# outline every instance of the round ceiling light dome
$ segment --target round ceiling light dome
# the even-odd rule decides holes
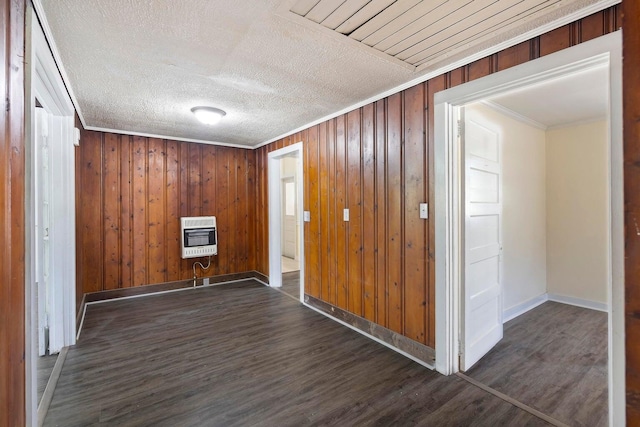
[[[205,124],[210,125],[214,125],[218,123],[226,114],[226,112],[220,109],[212,107],[202,106],[198,106],[191,109],[191,110],[198,120]]]

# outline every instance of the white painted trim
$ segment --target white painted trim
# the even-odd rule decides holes
[[[594,117],[582,120],[551,126],[546,129],[550,131],[554,130],[567,128],[579,126],[606,120],[607,118],[605,115],[600,117]]]
[[[548,128],[547,126],[537,121],[516,112],[504,106],[489,100],[484,100],[479,103],[490,108],[497,112],[507,116],[515,120],[530,126],[546,131]]]
[[[70,80],[62,62],[60,52],[55,42],[51,28],[46,18],[41,0],[31,0],[31,2],[35,11],[36,18],[34,22],[39,22],[43,31],[59,73],[61,77],[67,93],[79,117],[82,124],[86,129],[86,121],[85,121],[77,99],[70,84],[69,85]]]
[[[254,148],[258,148],[339,116],[397,93],[458,68],[469,64],[475,61],[499,52],[507,48],[518,44],[522,42],[546,33],[554,29],[590,15],[594,13],[621,2],[621,0],[600,0],[586,7],[564,17],[519,36],[513,38],[455,62],[443,66],[431,71],[426,72],[418,77],[360,102],[355,103],[334,113],[330,114],[299,127],[291,131],[253,146]],[[418,67],[417,72],[423,71]]]
[[[543,294],[523,302],[503,311],[503,324],[535,308],[540,305],[549,300],[548,293]]]
[[[511,38],[474,54],[470,55],[447,66],[451,68],[446,71],[450,71],[486,57],[518,44],[539,36],[558,28],[571,23],[614,5],[619,3],[623,0],[600,0],[564,16],[558,19],[537,27],[529,31]],[[433,65],[432,62],[417,66],[416,72],[422,71]]]
[[[26,181],[25,202],[26,213],[25,222],[26,241],[25,246],[25,342],[26,421],[29,426],[39,423],[37,409],[37,346],[32,345],[37,342],[37,310],[35,287],[36,277],[35,260],[36,236],[32,231],[35,227],[35,168],[36,136],[35,104],[36,97],[57,123],[58,137],[61,143],[50,148],[51,159],[57,165],[53,170],[58,181],[64,183],[65,187],[55,186],[61,192],[53,195],[51,220],[56,222],[55,232],[51,230],[50,243],[75,254],[75,227],[74,148],[72,139],[74,124],[74,106],[39,23],[35,10],[28,3],[25,31],[25,118],[25,177]],[[75,298],[75,257],[60,258],[61,251],[56,252],[54,247],[51,278],[54,285],[55,304],[61,312],[51,320],[57,325],[57,343],[52,339],[53,352],[63,347],[75,344],[76,337]]]
[[[380,339],[347,323],[337,318],[332,316],[313,306],[303,302],[303,305],[310,309],[319,313],[333,321],[347,327],[352,330],[357,332],[362,335],[394,351],[431,370],[435,370],[435,367],[415,357]]]
[[[451,131],[454,116],[460,106],[518,88],[603,65],[608,66],[610,82],[610,177],[609,181],[610,195],[611,252],[609,262],[609,305],[609,421],[612,426],[624,425],[625,403],[624,340],[624,256],[622,170],[623,162],[622,145],[622,42],[621,31],[612,33],[538,59],[435,94],[435,120],[436,215],[436,369],[447,375],[457,370],[456,346],[458,335],[458,327],[455,317],[459,312],[459,303],[455,293],[459,286],[458,276],[460,268],[455,249],[459,242],[456,234],[459,224],[456,214],[460,201],[456,181],[458,162],[454,135]]]
[[[605,312],[609,312],[608,305],[605,303],[597,302],[574,297],[561,295],[557,294],[549,293],[548,296],[548,300],[551,301],[566,304],[589,309]]]
[[[303,217],[304,177],[303,173],[304,151],[303,141],[288,146],[268,153],[268,204],[269,226],[269,286],[278,288],[282,286],[281,233],[281,208],[282,204],[281,187],[281,174],[280,159],[296,152],[297,156],[297,174],[299,178],[297,185],[297,217],[301,219],[297,225],[300,238],[298,244],[299,251],[300,281],[300,301],[304,303],[304,258],[304,224]]]
[[[118,134],[130,136],[136,136],[169,140],[187,142],[197,143],[220,146],[252,150],[256,148],[249,145],[235,144],[220,142],[203,140],[197,139],[163,135],[139,132],[130,131],[90,126],[84,126],[85,129],[91,131],[95,131]]]

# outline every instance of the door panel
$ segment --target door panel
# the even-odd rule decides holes
[[[34,171],[36,223],[35,230],[35,265],[36,295],[38,314],[38,356],[46,355],[47,332],[48,328],[48,299],[47,292],[49,287],[50,267],[49,232],[50,228],[49,213],[49,184],[50,180],[49,171],[47,136],[49,118],[47,112],[42,108],[36,108],[36,124],[35,128],[36,136],[36,148],[34,152],[36,166]]]
[[[502,211],[500,135],[496,127],[470,108],[463,111],[464,117],[464,130],[461,135],[461,142],[464,148],[464,237],[464,265],[462,311],[464,318],[462,322],[460,367],[463,371],[469,369],[503,337],[501,286],[501,219]]]

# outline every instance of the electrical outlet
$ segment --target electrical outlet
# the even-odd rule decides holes
[[[343,210],[343,220],[346,222],[350,221],[349,220],[349,209],[347,208]]]
[[[420,218],[423,219],[428,219],[428,203],[420,203]]]
[[[210,284],[210,280],[207,276],[207,278],[203,278],[203,286],[208,286]]]

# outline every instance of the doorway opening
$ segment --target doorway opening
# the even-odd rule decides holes
[[[436,369],[445,375],[469,369],[502,338],[504,319],[514,317],[549,299],[577,305],[587,300],[590,309],[605,310],[607,351],[608,422],[614,426],[624,414],[624,346],[623,297],[622,154],[621,35],[617,32],[455,88],[436,94],[436,197],[438,209],[436,220]],[[578,216],[568,220],[556,214],[564,207],[575,208],[579,201],[563,200],[576,196],[575,188],[567,192],[562,185],[573,180],[561,168],[569,157],[581,168],[592,151],[568,152],[559,166],[552,164],[560,159],[558,139],[572,139],[566,134],[546,137],[548,169],[559,170],[556,181],[549,184],[549,173],[544,188],[568,204],[550,200],[555,206],[545,210],[544,238],[548,239],[545,266],[526,273],[521,266],[505,265],[507,254],[503,252],[504,229],[502,184],[506,185],[499,145],[500,135],[492,140],[490,136],[495,129],[480,122],[471,126],[486,127],[485,135],[470,144],[472,152],[467,152],[467,140],[459,140],[458,135],[470,136],[457,122],[468,124],[467,109],[473,115],[480,109],[504,112],[510,110],[508,98],[529,90],[534,92],[544,109],[563,99],[561,95],[544,96],[543,84],[568,85],[579,75],[599,72],[603,71],[607,93],[606,110],[608,119],[579,125],[600,128],[606,141],[600,154],[601,170],[591,175],[602,188],[600,206],[584,206]],[[606,286],[584,297],[571,296],[571,292],[554,290],[558,277],[566,279],[571,272],[557,266],[564,257],[588,256],[576,253],[576,247],[566,247],[569,240],[579,241],[584,228],[571,237],[566,222],[575,226],[592,214],[596,209],[604,219],[605,229],[595,240],[601,241],[600,274]],[[544,281],[550,287],[537,295],[525,295],[531,287],[521,288],[520,303],[506,297],[503,278],[515,272],[526,279],[545,270],[548,263],[552,278]],[[535,221],[534,203],[520,207],[519,221]],[[557,400],[571,394],[572,386],[554,391]],[[590,96],[596,89],[590,86],[578,92]],[[532,239],[522,235],[518,243],[531,245]],[[529,154],[525,166],[530,167],[535,159]],[[475,183],[469,184],[467,177],[477,175]],[[482,156],[486,158],[478,168],[475,164]],[[520,122],[526,121],[522,111],[512,111],[521,115]],[[513,321],[519,322],[538,308]],[[525,105],[532,107],[535,102],[530,99]],[[535,359],[536,354],[528,353],[528,357]],[[515,180],[510,177],[508,184],[513,185]],[[532,226],[520,229],[529,232]],[[588,134],[598,133],[591,129]]]
[[[38,425],[46,415],[68,346],[75,344],[76,334],[75,220],[75,145],[78,133],[75,127],[75,110],[58,70],[34,10],[29,8],[26,18],[26,57],[29,65],[26,71],[26,162],[25,166],[27,183],[26,188],[26,281],[25,285],[26,387],[27,425]]]
[[[304,265],[303,258],[304,252],[302,219],[303,215],[303,186],[301,185],[303,173],[303,143],[298,143],[272,152],[268,154],[269,182],[269,280],[270,286],[279,288],[284,292],[298,300],[303,302],[304,294]]]

